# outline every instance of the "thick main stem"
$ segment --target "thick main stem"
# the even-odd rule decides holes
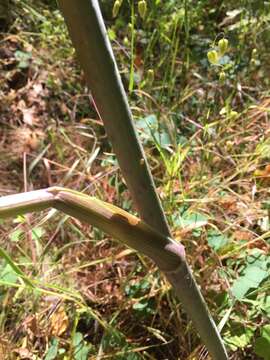
[[[168,225],[159,200],[151,174],[149,170],[144,152],[135,129],[126,96],[105,27],[97,0],[82,0],[78,1],[70,0],[58,0],[59,4],[64,16],[74,45],[88,85],[90,89],[104,124],[129,190],[141,217],[144,221],[162,233],[166,235],[170,234]]]
[[[153,228],[166,236],[170,236],[169,228],[160,202],[157,195],[152,177],[148,167],[146,158],[134,127],[130,110],[105,27],[97,0],[58,0],[68,26],[69,31],[88,84],[110,139],[129,189],[133,199],[143,220]],[[188,266],[184,260],[179,268],[168,276],[185,308],[195,323],[200,334],[214,359],[223,360],[227,359],[226,351],[216,327],[210,315]],[[68,212],[70,207],[61,209]]]
[[[186,262],[184,249],[183,245],[174,241],[168,237],[159,233],[138,218],[117,207],[75,191],[58,187],[7,196],[0,198],[0,218],[8,217],[33,211],[43,210],[49,207],[54,207],[80,220],[95,226],[129,246],[139,251],[153,259],[159,267],[165,274],[172,285],[177,295],[182,302],[187,312],[195,324],[213,359],[218,360],[228,360],[227,354],[219,334],[190,270]]]

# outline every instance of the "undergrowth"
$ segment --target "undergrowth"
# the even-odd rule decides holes
[[[269,201],[270,153],[269,38],[269,3],[261,1],[218,2],[210,1],[147,1],[147,10],[143,17],[138,12],[138,1],[122,1],[118,14],[112,15],[114,2],[101,0],[102,9],[137,128],[151,167],[174,237],[185,245],[189,261],[233,359],[270,359],[269,239],[270,235]],[[51,211],[38,216],[30,215],[0,224],[1,246],[12,258],[1,258],[0,275],[1,289],[0,339],[3,356],[16,359],[205,359],[206,354],[192,326],[163,276],[149,260],[107,238],[100,232],[75,220]],[[1,35],[0,50],[1,141],[0,190],[2,195],[54,185],[59,185],[82,191],[135,212],[116,160],[81,73],[62,18],[54,1],[15,1],[11,2],[9,23]],[[228,48],[217,61],[209,61],[209,51],[218,51],[220,39],[228,39]],[[31,281],[32,285],[27,287],[11,266],[17,263]]]

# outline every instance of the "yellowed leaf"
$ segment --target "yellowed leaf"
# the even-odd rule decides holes
[[[268,166],[267,164],[263,170],[257,169],[256,171],[255,169],[254,176],[257,177],[266,178],[268,177],[269,179],[270,175],[270,164],[268,164]]]
[[[0,360],[4,360],[6,359],[8,354],[10,354],[10,347],[7,341],[1,338],[0,339]]]
[[[69,324],[69,320],[67,315],[63,306],[60,306],[52,315],[50,319],[51,325],[50,323],[51,329],[51,335],[56,336],[61,336],[67,329]]]
[[[239,241],[243,241],[244,240],[249,241],[253,239],[254,237],[254,236],[251,232],[247,231],[238,230],[236,231],[235,231],[233,235],[235,240]]]

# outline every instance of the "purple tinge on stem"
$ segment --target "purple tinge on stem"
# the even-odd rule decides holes
[[[185,247],[180,243],[177,243],[176,241],[171,241],[170,243],[165,246],[165,249],[170,252],[175,254],[183,260],[185,260],[185,255],[186,255],[185,251]]]

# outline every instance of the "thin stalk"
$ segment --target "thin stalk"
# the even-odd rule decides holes
[[[185,259],[185,251],[183,245],[160,233],[136,217],[117,207],[81,193],[71,190],[59,187],[53,187],[47,189],[34,191],[27,193],[12,195],[0,198],[0,218],[4,218],[33,211],[39,211],[51,207],[58,209],[82,221],[97,227],[125,244],[150,257],[165,274],[172,285],[178,297],[183,304],[187,312],[195,324],[213,359],[218,360],[228,360],[225,348],[215,325]]]
[[[184,5],[185,15],[184,19],[185,33],[185,53],[186,59],[185,57],[184,72],[184,80],[185,79],[187,71],[189,68],[190,49],[189,47],[190,45],[190,26],[189,11],[189,7],[188,0],[185,0]]]
[[[134,83],[134,59],[135,55],[134,51],[135,39],[135,23],[134,4],[134,0],[132,0],[131,3],[131,56],[130,73],[129,88],[129,92],[131,92],[133,91]]]

